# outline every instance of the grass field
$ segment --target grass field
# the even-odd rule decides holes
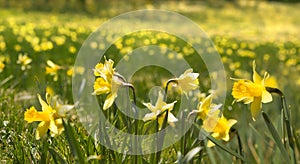
[[[0,9],[0,147],[0,157],[1,163],[33,163],[42,162],[62,163],[86,162],[105,163],[119,162],[130,163],[134,161],[149,163],[155,162],[155,155],[134,156],[113,152],[100,145],[95,143],[93,137],[89,136],[78,119],[74,110],[69,112],[65,120],[65,132],[56,137],[48,136],[36,141],[35,132],[38,124],[24,122],[24,112],[32,106],[41,109],[36,95],[40,94],[43,99],[46,91],[53,95],[58,95],[63,104],[73,104],[72,87],[72,78],[73,66],[79,49],[88,36],[110,17],[101,16],[95,17],[73,13],[61,14],[57,13],[27,12],[11,9]],[[294,137],[296,163],[300,162],[300,123],[297,119],[300,115],[300,33],[299,4],[265,3],[251,3],[238,6],[226,3],[218,5],[202,3],[193,4],[181,3],[162,3],[159,8],[175,11],[186,16],[198,24],[212,40],[223,61],[227,76],[227,97],[224,106],[224,116],[235,119],[239,122],[235,126],[239,133],[243,149],[243,155],[248,163],[271,163],[284,162],[283,153],[269,131],[261,114],[256,121],[251,120],[250,106],[239,103],[232,104],[231,88],[234,82],[230,77],[252,79],[252,63],[255,59],[258,73],[262,76],[266,70],[276,79],[279,89],[284,93],[287,103],[287,108],[291,114],[290,119]],[[183,57],[190,60],[195,72],[199,72],[200,91],[208,95],[210,85],[206,68],[200,60],[194,60],[195,51],[181,40],[168,35],[161,37],[159,33],[149,32],[145,34],[138,33],[129,35],[118,41],[108,50],[106,57],[116,61],[132,50],[144,45],[149,45],[144,41],[156,38],[155,43],[163,45],[183,56],[171,54],[167,57],[172,61]],[[162,152],[160,160],[164,163],[174,163],[177,159],[179,163],[191,157],[190,162],[201,160],[206,163],[217,163],[221,160],[226,163],[239,162],[238,158],[231,155],[217,146],[210,148],[205,147],[195,136],[198,128],[194,127],[177,143]],[[147,93],[154,85],[163,86],[162,81],[173,77],[159,68],[150,67],[136,73],[131,82],[135,85],[137,92],[137,106],[143,106],[141,102],[148,102]],[[282,119],[280,97],[273,93],[273,102],[263,105],[263,110],[267,113],[281,137]],[[117,123],[123,116],[119,114],[109,120],[117,126],[122,127],[126,126],[126,122]],[[222,142],[226,147],[238,152],[236,137],[226,144]],[[107,116],[118,113],[114,106],[112,109],[105,111]],[[152,126],[148,124],[144,125],[142,120],[137,122],[144,127],[137,133],[146,133],[143,128]],[[20,55],[26,55],[30,58],[23,64],[20,59]],[[178,98],[178,93],[171,92],[172,96],[169,103]],[[114,16],[120,12],[114,10],[110,15]],[[286,144],[288,155],[293,153]],[[151,73],[155,76],[142,76],[146,73]],[[202,148],[194,154],[195,148]],[[154,8],[152,5],[146,8]],[[58,70],[54,69],[54,63]],[[46,70],[52,67],[53,70]]]

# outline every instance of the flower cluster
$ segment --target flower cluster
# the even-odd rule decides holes
[[[108,108],[112,106],[113,103],[117,96],[117,94],[119,87],[123,84],[122,79],[120,80],[121,77],[119,76],[113,67],[114,61],[110,60],[112,59],[107,60],[105,59],[104,63],[99,63],[95,66],[94,73],[96,79],[94,83],[94,90],[93,94],[95,95],[108,94],[104,103],[103,110],[107,110]]]
[[[202,120],[202,128],[206,131],[213,134],[212,135],[213,137],[220,140],[229,141],[230,137],[229,138],[229,133],[232,126],[237,123],[237,120],[233,119],[228,119],[224,117],[224,116],[219,109],[222,105],[221,104],[217,105],[212,103],[212,95],[208,95],[210,96],[205,97],[203,101],[201,101],[198,105],[198,110],[195,110],[191,112],[191,114],[196,113],[197,113],[199,119]],[[207,145],[209,147],[215,146],[214,145],[210,140]]]
[[[42,107],[42,111],[37,111],[35,107],[33,106],[26,110],[24,114],[24,120],[28,122],[29,123],[38,121],[39,122],[40,122],[37,128],[35,136],[37,140],[38,140],[47,134],[48,130],[50,131],[50,135],[53,137],[57,136],[57,135],[61,134],[64,129],[62,122],[62,118],[66,117],[66,113],[74,107],[73,105],[63,105],[56,99],[58,98],[53,98],[53,102],[52,100],[53,105],[50,105],[51,101],[50,95],[46,92],[46,102],[42,99],[40,95],[38,93],[38,99]]]

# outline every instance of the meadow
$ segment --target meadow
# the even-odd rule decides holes
[[[297,119],[300,115],[300,33],[298,16],[300,4],[270,3],[265,2],[244,4],[240,6],[225,3],[221,6],[215,6],[204,3],[195,4],[170,2],[161,4],[159,8],[175,11],[189,18],[195,22],[207,33],[215,47],[207,46],[203,52],[209,52],[213,48],[220,54],[226,72],[227,92],[223,113],[226,118],[238,120],[234,126],[238,133],[228,142],[219,142],[213,147],[209,148],[205,146],[207,141],[198,140],[199,127],[195,125],[174,145],[158,153],[137,156],[114,152],[97,143],[93,137],[89,135],[79,120],[75,109],[70,110],[64,118],[64,130],[61,134],[53,137],[49,135],[36,139],[37,122],[31,123],[24,120],[24,112],[32,106],[41,111],[41,106],[36,94],[39,93],[44,101],[46,92],[53,97],[57,96],[59,104],[74,104],[72,92],[72,75],[84,72],[73,67],[77,54],[86,38],[103,23],[122,11],[106,10],[112,14],[96,16],[72,13],[52,13],[32,11],[24,11],[17,9],[0,9],[0,147],[0,157],[1,163],[98,163],[151,163],[155,162],[170,163],[200,162],[207,163],[236,163],[244,160],[248,163],[277,163],[286,161],[288,156],[289,160],[299,163],[300,157],[300,123]],[[176,53],[168,53],[167,58],[172,61],[187,59],[193,67],[194,71],[199,73],[199,101],[211,93],[211,86],[207,68],[201,59],[195,58],[197,52],[188,44],[172,35],[151,31],[130,34],[115,42],[106,52],[106,58],[114,60],[116,65],[121,58],[134,49],[152,44],[156,44],[168,48]],[[272,93],[273,101],[262,105],[262,109],[270,119],[275,128],[271,130],[261,113],[254,122],[251,117],[250,106],[239,102],[233,103],[232,88],[235,81],[230,78],[247,79],[252,79],[252,64],[254,60],[256,64],[256,71],[262,76],[266,71],[276,80],[278,89],[283,92],[287,105],[281,104],[281,97]],[[173,76],[165,70],[155,67],[148,67],[135,73],[130,82],[136,87],[136,105],[140,107],[151,99],[146,95],[154,85],[164,87],[165,82]],[[122,115],[114,105],[113,107],[103,112],[110,122],[125,132],[132,133],[132,129],[138,129],[137,134],[152,134],[158,130],[153,128],[155,123],[145,123],[141,120],[135,121]],[[283,114],[286,109],[291,114],[289,119],[293,137],[294,150],[287,143],[291,143],[284,131],[286,122],[281,121],[287,116]],[[175,89],[170,89],[168,100],[168,104],[180,98],[181,92]],[[99,96],[99,105],[103,105],[105,97]],[[278,133],[281,138],[278,144],[278,138],[273,136]],[[174,112],[179,114],[179,110],[175,105]],[[95,47],[101,49],[101,43]],[[163,120],[163,129],[167,121]],[[103,63],[105,59],[98,59]],[[133,127],[138,124],[140,128]],[[149,9],[155,7],[150,5]]]

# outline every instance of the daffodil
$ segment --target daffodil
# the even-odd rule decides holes
[[[47,102],[44,101],[38,93],[38,98],[40,103],[42,107],[42,111],[37,111],[35,107],[33,106],[26,110],[24,114],[24,120],[28,122],[29,123],[37,121],[40,122],[36,130],[36,134],[35,136],[37,140],[46,135],[49,129],[51,137],[54,137],[60,134],[64,129],[62,123],[62,118],[65,117],[65,113],[74,107],[72,106],[74,105],[62,105],[57,101],[56,100],[54,106],[50,106],[50,99],[48,94],[46,94],[46,98]]]
[[[174,122],[177,122],[178,120],[171,112],[171,111],[173,108],[176,101],[172,102],[173,103],[167,104],[167,103],[163,101],[163,97],[164,97],[162,93],[160,91],[156,103],[154,107],[151,103],[142,103],[152,112],[147,114],[146,114],[143,119],[144,122],[151,120],[155,120],[158,119],[159,129],[163,128],[162,127],[162,126],[166,113],[165,113],[168,109],[168,116],[167,121],[170,125],[174,125]]]
[[[227,120],[222,114],[221,118],[219,115],[220,111],[218,110],[212,114],[207,117],[206,118],[203,122],[202,128],[206,131],[209,132],[211,132],[212,137],[213,137],[219,140],[229,141],[230,138],[229,133],[232,126],[237,123],[237,120],[233,119],[231,119]],[[207,146],[210,147],[214,146],[214,144],[210,141],[208,141]]]
[[[177,78],[173,79],[170,79],[173,81],[177,83],[177,84],[185,94],[189,91],[194,90],[198,88],[199,82],[198,78],[199,74],[197,73],[193,73],[193,69],[187,69],[184,73]]]
[[[272,96],[266,89],[266,87],[275,87],[277,86],[276,82],[273,78],[269,78],[269,74],[267,73],[266,72],[263,78],[255,71],[256,65],[254,61],[253,63],[253,82],[249,80],[242,79],[238,79],[234,84],[232,91],[232,95],[235,99],[236,102],[241,102],[241,101],[247,104],[251,103],[251,114],[253,119],[255,120],[259,113],[261,109],[262,105],[262,103],[267,103],[272,101]]]
[[[50,60],[47,60],[46,74],[48,74],[52,76],[54,76],[54,81],[57,81],[58,79],[58,70],[62,69],[62,67],[54,63]]]
[[[105,57],[105,61],[103,65],[103,63],[98,63],[95,67],[94,71],[94,75],[97,77],[101,77],[107,81],[109,81],[109,79],[111,79],[113,75],[115,70],[114,71],[113,64],[114,66],[114,61],[110,59],[108,60],[107,61]]]
[[[116,99],[118,90],[123,83],[123,80],[120,75],[116,72],[115,71],[113,67],[114,62],[111,59],[107,60],[105,59],[104,65],[103,63],[99,63],[95,66],[94,73],[95,77],[96,75],[96,79],[94,83],[94,90],[93,94],[95,95],[108,94],[106,98],[104,103],[103,110],[107,110],[110,106],[111,107],[115,99]]]
[[[198,117],[203,120],[205,120],[207,116],[211,113],[215,112],[217,110],[222,106],[221,104],[217,105],[212,103],[212,95],[208,95],[210,96],[205,97],[203,101],[198,104],[198,110],[194,112],[198,113]]]
[[[32,67],[29,65],[32,61],[31,57],[30,59],[25,53],[25,55],[19,54],[17,62],[17,64],[20,64],[21,66],[21,70],[24,71],[27,69],[29,69]]]

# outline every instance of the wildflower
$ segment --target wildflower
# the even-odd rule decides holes
[[[82,75],[83,74],[85,70],[84,71],[84,67],[82,67],[78,66],[78,67],[73,68],[75,67],[71,67],[68,69],[66,74],[68,75],[66,76],[73,76],[74,72],[75,74],[79,74]]]
[[[198,118],[203,119],[201,120],[205,120],[207,116],[211,113],[215,112],[217,110],[222,106],[221,104],[217,105],[212,103],[212,95],[208,95],[210,96],[205,97],[203,101],[198,104],[198,110],[195,111],[191,111],[196,113],[198,114]]]
[[[199,84],[199,80],[197,79],[199,75],[198,73],[193,73],[193,69],[190,69],[186,70],[183,74],[179,76],[179,78],[174,79],[170,79],[173,80],[181,87],[182,91],[186,94],[188,91],[197,89]]]
[[[0,60],[0,73],[4,71],[2,70],[6,67],[5,66],[4,62]]]
[[[198,110],[193,110],[193,111],[189,113],[188,117],[189,117],[194,114],[197,114],[199,119],[203,120],[207,119],[205,118],[212,113],[213,113],[217,110],[223,105],[221,104],[213,104],[212,101],[212,94],[206,97],[204,96],[206,95],[202,96],[205,97],[198,105]]]
[[[227,120],[222,114],[221,118],[219,115],[220,111],[218,110],[212,114],[207,117],[203,122],[202,128],[206,131],[208,132],[212,132],[212,137],[214,137],[216,139],[225,141],[229,141],[230,138],[229,133],[232,126],[237,123],[237,120],[233,119],[231,119]],[[207,144],[208,148],[209,147],[215,146],[214,145],[210,140]]]
[[[266,89],[266,87],[275,87],[277,86],[276,82],[273,78],[269,78],[269,74],[266,72],[263,78],[257,73],[255,69],[256,67],[255,62],[253,62],[253,82],[249,80],[241,79],[237,80],[234,84],[232,91],[232,95],[235,99],[235,101],[240,102],[241,100],[245,104],[253,103],[251,105],[251,111],[252,117],[255,121],[255,119],[258,115],[262,106],[262,103],[267,103],[272,101],[272,96]]]
[[[117,72],[116,73],[113,67],[114,62],[111,60],[110,59],[108,60],[105,59],[104,65],[103,63],[99,63],[95,66],[94,73],[95,77],[96,75],[96,79],[94,83],[94,90],[93,94],[95,95],[108,94],[106,98],[104,103],[103,110],[107,110],[108,108],[112,106],[113,103],[117,96],[117,92],[120,86],[122,86],[124,80],[121,77]]]
[[[95,67],[94,71],[94,75],[97,77],[99,76],[101,77],[107,81],[109,80],[107,79],[111,79],[113,75],[115,70],[114,69],[113,67],[114,61],[110,59],[108,60],[105,59],[104,65],[103,63],[98,63]]]
[[[167,103],[163,101],[163,95],[160,91],[158,97],[158,98],[156,103],[154,107],[151,103],[142,103],[153,113],[149,113],[144,116],[143,121],[145,122],[150,120],[154,120],[158,119],[159,129],[163,128],[162,127],[163,122],[165,117],[165,111],[169,111],[167,120],[170,125],[174,125],[173,123],[178,121],[178,119],[170,112],[173,108],[176,101],[172,102],[173,103],[167,104]]]
[[[46,68],[46,74],[48,74],[52,76],[54,76],[54,81],[57,81],[58,79],[58,69],[59,71],[62,67],[58,65],[57,65],[50,60],[47,60],[47,64],[48,66]]]
[[[19,54],[17,62],[17,64],[20,64],[21,66],[21,70],[24,71],[27,69],[29,69],[32,67],[29,65],[32,61],[31,57],[30,59],[25,53],[25,55]]]
[[[55,101],[55,103],[53,107],[50,105],[50,101],[48,93],[47,92],[46,97],[47,102],[44,101],[38,93],[38,98],[40,103],[42,107],[42,111],[37,111],[35,107],[33,106],[26,110],[24,114],[24,120],[28,122],[29,123],[33,122],[38,121],[40,122],[37,128],[36,133],[36,139],[38,140],[45,135],[48,131],[49,129],[51,137],[54,137],[60,134],[64,129],[62,123],[62,118],[65,117],[65,113],[74,107],[71,105],[62,105],[57,101]]]

